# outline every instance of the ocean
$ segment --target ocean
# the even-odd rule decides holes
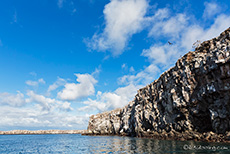
[[[230,154],[230,144],[224,143],[208,143],[204,142],[182,141],[173,141],[159,140],[144,138],[125,137],[113,136],[83,136],[79,134],[61,134],[49,135],[0,135],[0,153],[3,154],[38,154],[36,153],[45,154],[51,153],[56,154],[97,154],[104,153],[109,154],[116,153],[121,154],[132,153],[143,154],[156,153],[156,154],[160,153],[165,154],[170,153],[175,154],[179,153],[183,154],[194,153],[207,153]]]

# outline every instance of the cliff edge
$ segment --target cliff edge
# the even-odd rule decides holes
[[[160,139],[194,140],[201,141],[230,141],[230,27],[217,37],[202,43],[192,52],[190,51],[177,61],[174,67],[163,73],[160,78],[143,88],[139,89],[133,101],[123,108],[116,109],[111,111],[91,116],[88,125],[88,135],[121,135],[143,137],[152,137]]]

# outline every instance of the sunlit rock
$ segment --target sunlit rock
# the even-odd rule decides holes
[[[133,101],[123,108],[118,109],[108,112],[98,114],[90,117],[88,128],[89,134],[98,135],[108,134],[119,135],[136,136],[140,137],[145,136],[163,139],[196,140],[229,141],[230,121],[230,36],[230,27],[228,29],[217,37],[202,43],[196,48],[194,52],[189,52],[177,61],[174,67],[163,73],[158,79],[141,89],[139,89]]]

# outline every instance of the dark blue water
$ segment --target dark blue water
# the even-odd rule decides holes
[[[147,153],[182,153],[186,154],[191,153],[223,153],[230,154],[230,144],[216,143],[209,143],[197,142],[189,141],[191,142],[173,141],[166,141],[150,139],[140,138],[125,137],[111,136],[84,136],[77,134],[64,134],[62,135],[0,135],[0,153],[3,154],[16,154],[23,153],[21,154],[39,153],[44,154],[48,153],[52,153],[59,154],[57,153],[66,154],[87,154],[94,153],[98,154],[103,153],[117,153],[121,154],[126,153],[136,153],[140,154]]]

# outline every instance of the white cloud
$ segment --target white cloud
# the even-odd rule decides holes
[[[33,91],[28,91],[27,94],[29,97],[26,101],[32,103],[32,102],[36,103],[40,106],[43,111],[52,111],[56,109],[58,109],[62,111],[69,111],[73,110],[70,105],[72,105],[69,102],[65,101],[65,102],[54,99],[49,98],[42,95],[35,94]]]
[[[86,106],[82,107],[77,110],[82,111],[83,111],[87,112],[95,110],[102,112],[112,110],[114,109],[123,107],[133,100],[136,94],[138,89],[142,87],[142,85],[137,85],[131,84],[135,82],[128,82],[126,87],[121,87],[117,89],[113,92],[105,92],[103,93],[99,91],[98,90],[96,98],[95,100],[88,98],[88,100],[83,102]],[[141,72],[145,75],[146,72],[149,71],[150,67],[149,67],[144,70],[146,71],[145,73]],[[149,77],[143,77],[146,79]],[[139,73],[138,77],[140,75]]]
[[[205,2],[204,5],[205,5],[205,9],[203,14],[203,18],[211,18],[220,12],[221,9],[216,3],[212,2]]]
[[[17,11],[15,9],[13,16],[13,18],[11,24],[16,23],[18,23],[18,18]]]
[[[1,120],[0,125],[0,129],[6,128],[11,129],[15,129],[13,128],[20,129],[51,129],[86,129],[88,122],[89,114],[83,115],[75,115],[70,112],[68,112],[73,110],[70,103],[66,101],[62,101],[45,97],[45,96],[37,94],[32,91],[28,91],[27,94],[28,98],[25,99],[24,95],[19,92],[15,95],[7,93],[0,93],[0,103],[1,107],[0,114]]]
[[[218,35],[229,27],[230,23],[230,16],[224,15],[226,14],[222,14],[218,16],[218,17],[214,19],[214,22],[209,28],[205,29],[202,27],[198,25],[194,25],[196,24],[190,26],[185,29],[184,28],[183,34],[181,40],[181,46],[185,48],[186,52],[190,49],[191,49],[192,45],[195,41],[199,40],[203,41],[211,39],[218,36]]]
[[[141,31],[144,27],[144,25],[148,25],[150,30],[149,37],[153,37],[157,39],[160,36],[165,39],[165,43],[159,41],[148,48],[150,49],[144,49],[141,55],[148,58],[150,64],[146,67],[134,74],[133,66],[129,68],[126,63],[121,67],[133,72],[133,74],[128,74],[119,78],[117,82],[126,87],[121,87],[112,92],[97,92],[96,100],[88,98],[87,101],[82,101],[86,106],[78,109],[81,111],[89,111],[96,110],[100,112],[107,111],[127,105],[129,101],[133,100],[136,93],[136,90],[148,84],[158,77],[162,67],[167,67],[173,64],[177,58],[187,52],[192,48],[192,44],[198,39],[202,41],[218,36],[224,30],[230,26],[230,16],[224,14],[216,16],[218,12],[213,14],[207,13],[207,17],[214,16],[212,25],[205,28],[199,23],[193,21],[192,17],[184,13],[180,13],[170,16],[170,10],[166,8],[162,9],[158,9],[153,17],[144,17],[149,4],[143,0],[113,0],[104,8],[105,24],[105,28],[101,34],[95,34],[90,45],[94,49],[103,51],[106,50],[111,50],[114,56],[121,54],[127,45],[130,38],[136,33]],[[0,102],[1,108],[0,113],[1,119],[0,127],[13,126],[36,127],[53,127],[72,128],[77,129],[80,125],[86,127],[87,123],[88,115],[82,116],[78,116],[72,115],[72,112],[64,112],[73,110],[69,101],[62,101],[56,98],[50,98],[37,94],[33,91],[28,91],[26,100],[22,93],[18,92],[18,94],[0,93]],[[90,74],[75,74],[77,78],[77,83],[67,83],[64,79],[58,78],[57,81],[50,85],[47,91],[50,92],[55,90],[61,86],[65,86],[56,96],[63,100],[73,100],[94,95],[95,91],[94,85],[98,82],[93,76],[99,74],[100,70],[96,69],[94,73]],[[26,85],[35,86],[46,83],[42,78],[37,81],[26,81]],[[60,7],[63,7],[63,0],[59,0]],[[173,45],[168,45],[167,41],[173,41]]]
[[[61,86],[64,86],[66,84],[66,80],[59,77],[58,78],[53,84],[49,86],[47,92],[50,93],[50,92],[55,90]]]
[[[101,70],[101,66],[100,64],[98,68],[95,68],[95,69],[94,73],[93,71],[91,75],[95,77],[96,77],[100,74]]]
[[[37,73],[35,72],[30,72],[29,74],[32,76],[36,77],[37,75]]]
[[[65,7],[65,11],[66,10],[72,14],[70,15],[74,15],[76,13],[77,9],[75,8],[75,4],[73,0],[57,0],[57,5],[59,9],[61,9]]]
[[[156,79],[160,73],[170,66],[174,65],[174,64],[178,58],[186,53],[192,48],[192,44],[198,39],[200,39],[203,41],[219,35],[224,30],[229,27],[230,23],[230,17],[222,14],[215,19],[213,24],[208,28],[203,28],[197,24],[190,21],[192,17],[179,13],[174,16],[170,17],[168,15],[169,10],[165,9],[161,9],[155,12],[157,13],[151,18],[153,27],[149,36],[157,37],[161,36],[175,41],[171,46],[167,42],[163,43],[158,43],[151,45],[149,49],[144,49],[141,55],[146,57],[149,59],[150,65],[143,70],[138,72],[134,75],[125,75],[119,78],[118,81],[120,84],[129,85],[137,85],[134,87],[142,87]],[[126,94],[128,91],[123,91],[120,93],[116,92],[112,93],[103,93],[99,100],[88,100],[89,108],[95,106],[97,107],[99,111],[104,111],[110,109],[116,108],[119,101],[122,100],[126,100],[122,94]],[[95,105],[97,101],[101,104],[99,106]],[[116,104],[113,106],[109,107],[110,104]],[[122,69],[123,68],[127,65],[123,65]],[[102,101],[106,99],[108,101]],[[112,101],[114,103],[108,103]]]
[[[130,72],[134,72],[135,70],[133,66],[131,66],[129,70]]]
[[[152,27],[148,35],[149,37],[153,37],[157,39],[160,37],[166,39],[165,43],[160,42],[154,43],[156,44],[151,45],[149,49],[145,49],[143,50],[141,55],[147,57],[151,64],[160,68],[164,68],[161,71],[171,66],[175,63],[177,59],[190,49],[191,49],[193,42],[190,44],[190,48],[186,49],[182,46],[182,44],[187,41],[184,41],[184,36],[187,31],[192,24],[191,25],[189,24],[191,17],[183,13],[179,13],[172,16],[169,16],[170,12],[170,10],[166,8],[162,9],[160,9],[156,11],[155,15],[151,18]],[[171,46],[167,43],[171,41],[173,43]]]
[[[32,107],[18,108],[6,106],[2,106],[0,111],[0,115],[1,119],[0,126],[1,129],[5,128],[9,128],[14,129],[14,128],[19,129],[75,129],[86,129],[87,127],[89,115],[88,114],[84,115],[78,115],[80,116],[73,115],[69,113],[64,112],[45,112],[47,113],[42,112],[35,106]]]
[[[118,80],[119,84],[123,84],[128,85],[132,84],[136,85],[140,85],[144,86],[149,83],[153,81],[153,80],[157,78],[156,77],[160,71],[158,67],[156,65],[152,64],[151,64],[143,70],[138,72],[136,75],[125,75],[119,78]]]
[[[221,33],[228,28],[229,28],[230,22],[230,16],[228,15],[223,14],[219,15],[216,19],[215,17],[214,23],[210,28],[205,30],[205,35],[203,35],[203,40],[205,40],[213,38],[219,36],[220,34]]]
[[[72,11],[72,13],[75,13],[77,11],[75,7]]]
[[[43,78],[41,78],[38,80],[38,84],[39,83],[45,84],[45,82]]]
[[[66,82],[65,87],[62,91],[58,92],[58,97],[63,100],[74,100],[85,97],[92,95],[96,92],[95,91],[94,85],[98,82],[97,81],[92,75],[88,74],[75,74],[77,78],[77,80],[76,81],[80,83],[67,83]]]
[[[128,68],[127,67],[125,63],[123,64],[122,64],[121,68],[124,69]]]
[[[152,20],[163,20],[169,17],[170,15],[170,10],[167,8],[163,8],[156,10],[156,11],[153,17],[151,17],[152,19],[150,20],[154,19]]]
[[[39,78],[41,79],[38,79],[38,81],[32,81],[30,80],[26,81],[26,84],[30,86],[38,86],[41,82],[41,84],[45,84],[45,82],[43,78]]]
[[[159,37],[165,37],[165,43],[159,42],[155,44],[151,45],[149,49],[144,49],[141,55],[148,58],[152,65],[156,65],[159,67],[163,67],[163,70],[168,67],[173,65],[180,56],[182,56],[190,50],[192,50],[193,43],[199,40],[202,42],[217,36],[222,32],[229,27],[230,23],[230,16],[222,14],[214,18],[214,23],[210,27],[206,28],[203,27],[192,18],[192,17],[185,14],[179,13],[171,17],[167,15],[170,10],[164,9],[160,9],[152,19],[152,27],[149,34],[149,37],[153,37],[157,39]],[[172,46],[167,43],[168,41],[172,41]],[[160,11],[161,13],[157,13]]]
[[[168,16],[169,12],[169,10],[167,9],[160,9],[152,19],[153,25],[149,33],[149,36],[153,36],[158,37],[164,35],[169,36],[173,38],[173,40],[177,39],[183,30],[183,29],[187,27],[188,23],[188,17],[184,14],[180,13],[173,16],[172,17]],[[160,12],[162,13],[157,13]]]
[[[144,86],[148,84],[158,77],[159,73],[160,73],[170,66],[172,66],[180,56],[182,56],[191,49],[194,42],[198,39],[202,41],[218,36],[224,30],[229,27],[230,23],[230,17],[223,14],[218,16],[214,19],[214,23],[208,28],[204,28],[198,24],[192,15],[188,15],[184,13],[176,13],[170,17],[170,10],[166,8],[162,9],[158,9],[152,17],[144,17],[146,11],[142,16],[142,22],[146,25],[150,26],[150,30],[148,36],[156,38],[160,37],[166,39],[165,43],[159,42],[151,45],[149,49],[144,49],[141,55],[147,57],[150,63],[150,65],[145,68],[137,73],[133,75],[128,74],[121,77],[118,80],[119,83],[128,87],[131,85],[138,87]],[[81,108],[80,110],[95,109],[99,111],[105,111],[116,108],[122,106],[120,102],[125,102],[123,105],[128,103],[127,98],[121,94],[126,94],[127,90],[120,93],[117,91],[112,92],[99,93],[96,100],[90,99],[84,102],[87,106]],[[106,26],[103,33],[99,35],[95,34],[93,38],[97,41],[96,47],[99,48],[108,50],[109,49],[108,45],[112,46],[111,44],[109,36],[117,36],[113,38],[118,38],[127,33],[122,33],[122,34],[118,32],[113,35],[109,33],[108,34],[109,30],[114,28],[116,32],[115,24],[109,26],[108,20],[106,23]],[[124,1],[111,1],[105,9],[111,8],[115,7],[111,4],[121,3]],[[121,67],[123,70],[128,68],[127,64],[123,64]],[[116,21],[119,16],[119,13],[117,17],[110,21],[113,23],[112,21]],[[118,39],[126,43],[128,39]],[[121,49],[124,49],[125,44],[120,44]],[[108,14],[112,13],[108,11],[104,11],[104,14],[108,13]],[[172,41],[172,45],[168,45],[168,41]],[[118,55],[122,53],[117,51]],[[126,29],[126,24],[123,28]],[[128,38],[127,36],[122,38]],[[118,7],[119,5],[115,6]]]
[[[121,87],[117,89],[113,92],[109,92],[101,93],[100,90],[97,94],[97,99],[95,100],[90,99],[90,98],[86,101],[83,102],[86,106],[79,108],[80,111],[89,111],[96,110],[100,112],[102,112],[110,110],[117,108],[123,107],[129,103],[127,102],[129,102],[134,99],[136,92],[137,94],[137,89],[141,87],[139,86],[135,86],[132,84],[129,85],[125,87]]]
[[[158,65],[156,64],[163,64],[165,68],[169,66],[168,64],[171,64],[170,61],[174,61],[179,58],[180,52],[180,50],[178,50],[178,46],[176,45],[170,45],[170,46],[167,44],[163,45],[154,45],[149,48],[151,49],[144,49],[142,53],[142,56],[148,57],[151,63]]]
[[[0,105],[6,105],[19,107],[25,105],[26,103],[24,96],[19,90],[15,96],[15,94],[5,93],[0,93]]]
[[[103,33],[99,34],[94,34],[93,38],[88,43],[88,45],[91,49],[100,51],[104,51],[109,50],[112,52],[113,56],[117,56],[121,54],[122,54],[123,51],[132,35],[142,30],[144,26],[143,24],[145,19],[144,18],[145,15],[148,7],[149,6],[147,1],[145,0],[122,0],[124,1],[116,0],[111,0],[111,2],[105,6],[103,13],[104,13],[105,23],[105,27]]]
[[[121,87],[115,90],[115,94],[119,95],[121,97],[123,102],[119,104],[116,104],[111,106],[115,108],[116,106],[123,107],[123,106],[128,104],[128,102],[132,101],[137,93],[137,90],[143,86],[139,85],[136,86],[132,84],[130,84],[124,87]]]
[[[65,0],[58,0],[57,4],[59,8],[62,8],[63,6],[63,2],[64,4]]]
[[[135,72],[135,70],[133,66],[132,65],[129,69],[129,66],[125,63],[121,65],[122,70],[127,71],[127,70],[132,73],[133,72]]]

